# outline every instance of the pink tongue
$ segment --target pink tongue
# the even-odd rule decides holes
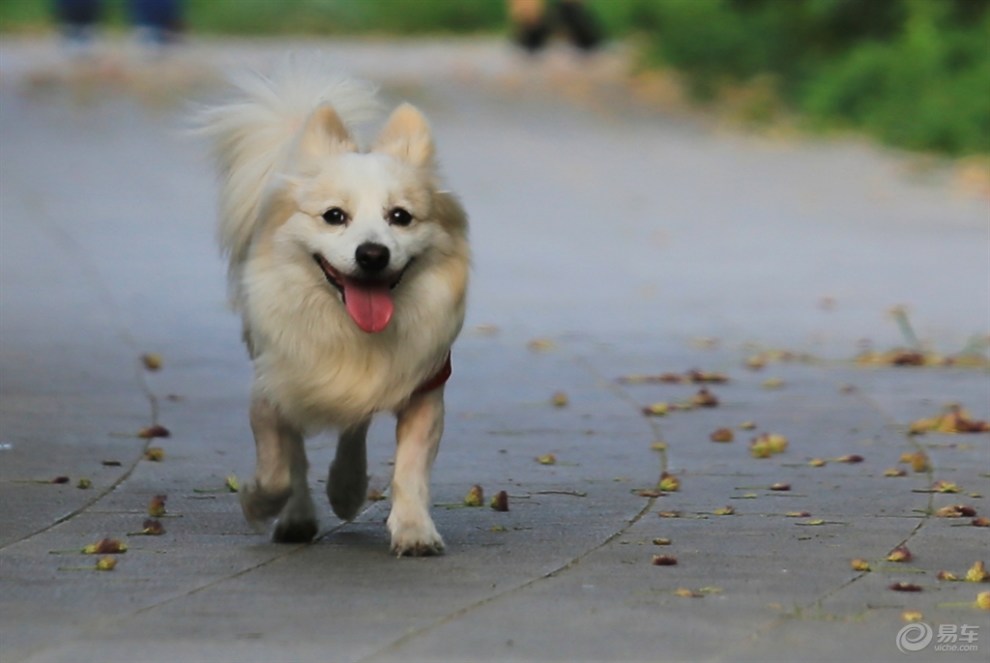
[[[359,328],[368,333],[382,332],[390,322],[394,309],[389,285],[382,285],[359,283],[349,280],[344,282],[344,296],[346,307],[348,312]]]

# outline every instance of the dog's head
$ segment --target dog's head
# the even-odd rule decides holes
[[[290,208],[272,237],[276,245],[308,259],[309,268],[330,292],[339,297],[359,329],[372,334],[386,329],[394,313],[393,297],[407,272],[447,251],[454,241],[438,204],[437,182],[432,134],[425,117],[411,105],[403,104],[393,112],[369,152],[360,151],[332,107],[320,107],[308,118],[298,135],[289,163],[291,171],[278,178],[279,200]]]

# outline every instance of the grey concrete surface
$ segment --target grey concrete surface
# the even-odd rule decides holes
[[[225,308],[223,268],[213,244],[214,179],[202,147],[179,132],[184,101],[209,94],[214,72],[235,61],[264,65],[295,42],[195,44],[173,61],[151,62],[112,56],[97,72],[68,71],[49,44],[6,40],[0,46],[0,657],[4,662],[105,661],[984,661],[990,651],[990,618],[972,604],[990,585],[937,580],[941,569],[963,576],[974,561],[987,558],[987,529],[931,515],[940,506],[964,502],[989,517],[990,436],[905,435],[908,423],[959,401],[981,419],[990,416],[989,374],[974,369],[862,368],[850,362],[866,339],[882,350],[904,342],[887,309],[906,304],[918,336],[942,353],[956,352],[990,330],[990,200],[959,193],[943,169],[917,170],[912,159],[857,142],[765,138],[722,130],[717,124],[636,105],[624,85],[622,52],[583,62],[561,53],[530,63],[495,42],[346,42],[323,45],[348,71],[380,82],[389,96],[422,104],[434,123],[446,178],[470,210],[476,258],[468,328],[455,349],[447,430],[434,475],[435,518],[449,548],[442,558],[396,560],[387,553],[386,502],[371,502],[355,523],[344,526],[323,508],[321,537],[311,545],[274,545],[245,525],[224,477],[250,475],[254,456],[245,414],[250,373],[234,318]],[[642,405],[690,399],[695,385],[617,384],[620,375],[691,370],[725,371],[731,381],[712,387],[720,406],[646,419]],[[971,651],[899,652],[895,642],[905,610],[918,610],[934,631],[976,626]],[[125,538],[130,548],[111,573],[88,570],[94,560],[73,551],[104,536]],[[388,486],[392,422],[375,425],[369,452],[372,488]],[[511,494],[509,513],[459,506],[475,483]],[[809,353],[814,361],[772,363],[759,372],[742,366],[755,347]],[[790,448],[769,460],[750,457],[747,441],[761,431],[786,434]],[[164,536],[137,536],[151,497],[168,495]],[[893,479],[882,475],[905,451],[928,452],[933,468]],[[311,440],[312,486],[319,496],[333,444],[327,436]],[[680,491],[645,497],[665,469],[681,480]],[[727,445],[708,441],[711,430],[756,422]],[[172,437],[146,442],[134,434],[152,422],[168,426]],[[164,368],[148,373],[138,361],[142,352],[161,352]],[[907,565],[883,561],[901,543],[915,554]],[[957,482],[957,495],[925,492],[936,479]],[[142,460],[148,444],[163,447],[163,461]],[[895,581],[916,583],[921,593],[891,592]],[[676,566],[654,566],[655,553],[676,556]],[[868,559],[873,572],[852,571],[851,558]],[[568,393],[567,408],[549,404],[555,391]],[[857,465],[834,461],[846,453],[864,457]]]

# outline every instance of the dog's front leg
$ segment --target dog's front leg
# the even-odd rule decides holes
[[[317,533],[317,522],[307,480],[308,463],[306,458],[303,436],[299,430],[286,421],[275,406],[262,396],[256,395],[251,401],[250,420],[256,443],[257,461],[254,481],[241,491],[241,504],[245,517],[254,526],[260,526],[279,516],[272,539],[277,542],[309,542]]]
[[[391,550],[398,555],[420,556],[443,553],[444,544],[430,516],[430,473],[443,431],[444,413],[443,387],[425,393],[415,395],[407,406],[397,413],[397,447],[392,485],[392,509],[387,521],[391,536]]]
[[[343,520],[350,521],[356,516],[366,500],[368,483],[366,447],[366,436],[371,420],[370,419],[345,429],[341,432],[334,460],[330,466],[327,487],[327,494],[334,513]]]

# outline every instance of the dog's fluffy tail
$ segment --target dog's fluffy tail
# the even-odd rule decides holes
[[[242,71],[230,76],[231,92],[223,102],[199,109],[194,119],[195,131],[211,139],[221,178],[218,240],[223,252],[230,259],[232,292],[236,306],[237,268],[246,258],[251,239],[259,223],[262,199],[273,175],[283,168],[295,136],[311,113],[321,106],[330,105],[348,128],[375,117],[379,109],[375,88],[367,84],[335,73],[323,57],[294,55],[283,60],[269,76],[252,71]]]

